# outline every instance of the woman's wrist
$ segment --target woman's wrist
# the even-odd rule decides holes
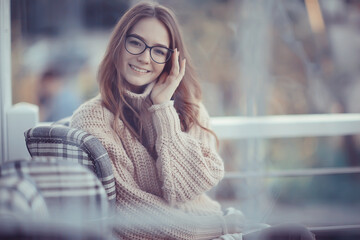
[[[223,216],[219,216],[220,222],[221,222],[222,230],[222,235],[224,235],[228,234],[228,230],[226,222]]]
[[[181,132],[181,126],[179,117],[177,112],[173,105],[173,101],[169,101],[158,105],[153,105],[148,109],[151,114],[152,114],[152,118],[155,130],[158,136],[158,137],[173,138],[180,130]]]
[[[154,99],[150,98],[154,106],[155,105],[160,105],[164,103],[171,101],[169,100]]]
[[[171,100],[161,103],[157,104],[153,102],[153,104],[148,108],[149,112],[153,112],[152,113],[158,110],[171,106],[173,106],[174,102],[173,100]]]

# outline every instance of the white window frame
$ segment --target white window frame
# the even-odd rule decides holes
[[[0,159],[0,164],[8,158],[8,143],[7,120],[6,113],[10,108],[12,104],[11,77],[11,35],[10,12],[10,0],[1,0],[0,3]]]

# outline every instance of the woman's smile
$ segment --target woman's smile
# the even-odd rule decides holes
[[[136,72],[136,73],[145,74],[151,72],[148,70],[143,68],[130,64],[129,63],[130,68]]]

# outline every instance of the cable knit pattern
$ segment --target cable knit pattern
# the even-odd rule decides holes
[[[99,96],[83,104],[74,114],[71,121],[71,126],[87,131],[99,139],[107,150],[112,161],[113,168],[116,181],[117,201],[117,208],[127,222],[137,222],[141,227],[135,224],[124,226],[119,223],[116,233],[120,239],[212,239],[226,233],[223,229],[223,214],[218,203],[210,199],[205,193],[220,181],[224,173],[224,168],[222,160],[217,153],[214,146],[214,136],[196,126],[187,133],[181,131],[179,117],[171,101],[158,105],[152,105],[149,96],[152,84],[141,94],[126,92],[126,98],[134,109],[139,112],[143,124],[146,144],[144,145],[131,135],[130,131],[119,121],[121,136],[117,135],[111,127],[114,116],[110,111],[103,106]],[[204,107],[200,107],[200,122],[208,128],[209,117]],[[154,227],[149,225],[146,219],[161,225]],[[143,223],[138,221],[143,219]]]
[[[211,189],[223,176],[223,162],[216,152],[212,150],[214,148],[209,140],[211,135],[205,137],[205,135],[193,136],[188,133],[182,132],[178,115],[171,102],[158,106],[154,106],[149,109],[153,114],[152,116],[157,135],[156,145],[156,149],[159,156],[157,160],[157,166],[160,177],[163,184],[163,191],[164,197],[171,205],[175,205],[179,202],[186,202],[193,199],[197,196]],[[204,116],[201,123],[208,127],[208,121],[204,122]]]

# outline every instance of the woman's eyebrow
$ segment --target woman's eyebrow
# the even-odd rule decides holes
[[[147,44],[148,44],[146,40],[142,37],[140,35],[133,33],[135,34],[130,34],[127,36],[132,36],[138,38],[143,41]],[[157,43],[152,46],[158,46],[162,47],[169,48],[169,47],[163,44]]]

